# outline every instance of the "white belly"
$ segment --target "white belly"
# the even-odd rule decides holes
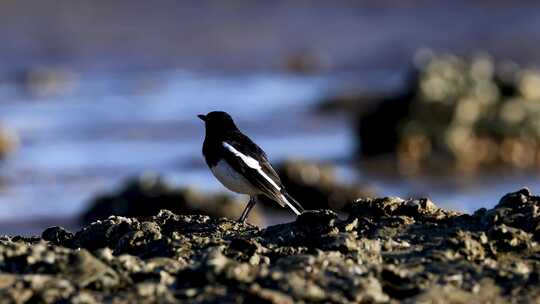
[[[211,168],[211,170],[215,177],[227,188],[232,191],[243,194],[254,195],[260,194],[260,192],[254,187],[242,176],[232,169],[225,161],[221,160],[217,165]]]

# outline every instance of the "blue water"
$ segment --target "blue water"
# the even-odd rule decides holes
[[[58,216],[72,217],[79,213],[96,193],[112,189],[129,177],[146,172],[161,173],[178,185],[192,185],[205,190],[217,191],[222,189],[213,179],[204,165],[200,151],[204,133],[203,124],[195,115],[218,109],[231,112],[243,130],[250,135],[264,148],[275,162],[289,157],[328,160],[348,157],[352,148],[352,139],[346,121],[318,117],[308,110],[331,86],[333,80],[320,77],[299,77],[275,74],[245,75],[199,75],[175,71],[142,76],[114,75],[89,77],[78,82],[78,89],[63,96],[37,98],[12,90],[5,90],[0,105],[0,122],[20,135],[22,145],[1,167],[0,172],[5,184],[0,190],[0,221],[16,219],[31,220],[39,217]]]
[[[34,233],[54,223],[55,218],[73,219],[84,210],[90,199],[98,193],[113,190],[129,177],[147,172],[161,174],[177,185],[189,185],[211,192],[224,191],[207,170],[200,152],[204,134],[203,125],[195,115],[213,110],[225,110],[233,115],[241,128],[265,149],[273,162],[294,158],[328,162],[339,165],[342,180],[349,182],[360,180],[374,186],[379,194],[404,196],[426,194],[440,205],[469,212],[481,206],[492,207],[505,192],[516,190],[525,185],[538,188],[537,176],[525,175],[491,176],[471,179],[455,178],[451,181],[426,178],[379,178],[369,173],[355,171],[350,163],[356,142],[345,116],[321,116],[313,110],[319,100],[329,92],[346,82],[343,78],[324,76],[293,76],[286,74],[201,74],[178,71],[169,71],[130,75],[85,75],[72,85],[73,89],[59,96],[39,97],[29,95],[13,86],[0,86],[0,122],[20,135],[21,147],[0,166],[0,177],[3,181],[0,191],[0,232],[15,232]]]

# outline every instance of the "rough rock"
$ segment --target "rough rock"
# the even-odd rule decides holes
[[[203,194],[191,188],[180,188],[169,184],[158,175],[147,174],[127,181],[118,191],[99,196],[89,203],[89,207],[83,214],[81,220],[84,225],[97,220],[101,220],[113,215],[132,217],[146,217],[155,215],[164,208],[178,214],[199,214],[217,217],[226,217],[230,219],[237,219],[241,214],[246,204],[233,199],[231,196],[218,194],[212,196]],[[248,221],[254,224],[260,224],[263,220],[255,207],[250,214]]]
[[[397,167],[402,173],[409,174],[439,169],[473,172],[497,167],[523,169],[536,169],[540,164],[540,71],[533,67],[522,67],[507,61],[495,61],[487,53],[469,57],[461,57],[450,54],[435,54],[423,51],[417,63],[410,68],[408,80],[402,91],[392,96],[367,97],[363,96],[335,98],[326,102],[324,108],[338,107],[353,117],[358,140],[359,156],[372,158],[371,163],[376,158],[395,159]]]
[[[178,215],[166,210],[147,218],[131,218],[116,216],[94,222],[74,234],[58,227],[48,228],[41,237],[0,237],[0,298],[9,303],[39,302],[44,303],[72,302],[77,303],[187,302],[192,303],[252,302],[272,303],[528,303],[537,301],[540,296],[540,247],[537,242],[540,223],[540,197],[532,195],[526,188],[504,196],[494,208],[479,210],[472,215],[442,209],[428,199],[408,200],[390,198],[359,199],[349,206],[350,211],[346,219],[329,210],[310,210],[299,216],[296,221],[262,229],[223,218],[200,215]]]

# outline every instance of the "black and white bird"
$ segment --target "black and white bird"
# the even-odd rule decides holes
[[[303,210],[302,206],[287,193],[278,175],[270,164],[264,151],[238,129],[230,115],[221,111],[214,111],[204,115],[197,116],[205,122],[206,133],[202,151],[206,162],[213,174],[226,188],[237,193],[250,195],[250,199],[239,220],[244,223],[249,213],[256,203],[258,195],[264,195],[284,207],[288,206],[296,215],[300,215]]]

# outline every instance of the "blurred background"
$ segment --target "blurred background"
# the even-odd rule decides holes
[[[346,213],[348,202],[361,195],[428,196],[441,206],[467,212],[494,205],[503,194],[527,186],[537,192],[540,157],[540,76],[536,70],[540,61],[540,4],[533,1],[217,1],[24,1],[1,0],[0,5],[0,213],[0,234],[34,234],[53,224],[74,227],[109,214],[148,215],[163,207],[178,212],[198,212],[236,217],[242,211],[244,198],[233,196],[217,183],[206,167],[200,152],[205,130],[195,115],[218,109],[231,113],[242,129],[264,148],[294,195],[308,208],[329,207]],[[250,221],[264,226],[293,219],[289,212],[268,211],[258,207]]]

